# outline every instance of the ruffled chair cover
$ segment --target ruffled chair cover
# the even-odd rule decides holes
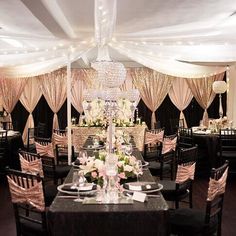
[[[36,142],[35,142],[37,154],[39,154],[41,156],[46,156],[50,157],[55,158],[54,151],[53,152],[53,147],[52,143],[50,143],[47,145],[41,145],[40,143]]]
[[[164,131],[160,131],[159,133],[153,133],[149,131],[147,131],[145,135],[145,143],[146,145],[151,144],[155,144],[159,142],[163,142]]]
[[[26,187],[20,186],[12,179],[8,176],[7,175],[11,197],[13,203],[25,203],[29,204],[37,209],[42,212],[43,211],[45,211],[45,203],[44,199],[43,190],[42,181],[38,182],[36,181],[32,183],[32,186]]]
[[[173,150],[174,152],[176,148],[177,138],[176,136],[174,139],[166,138],[163,139],[162,154],[164,154],[168,152]]]
[[[19,153],[20,160],[21,170],[27,173],[31,173],[33,174],[37,173],[38,174],[42,177],[44,176],[43,172],[42,163],[41,159],[37,159],[32,161],[28,161],[20,154]]]
[[[175,182],[178,183],[182,183],[189,179],[193,180],[194,179],[195,169],[196,163],[192,163],[194,164],[186,165],[178,165],[177,169],[176,178]]]
[[[217,180],[210,178],[208,190],[207,201],[211,201],[214,200],[214,199],[217,195],[222,194],[225,192],[226,182],[227,177],[228,173],[228,168],[227,168],[222,176],[219,180]]]

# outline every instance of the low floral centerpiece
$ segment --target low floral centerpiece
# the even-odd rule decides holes
[[[227,117],[225,116],[226,117],[221,117],[223,118],[209,120],[209,124],[208,128],[213,132],[219,132],[220,129],[229,128],[232,126],[232,121],[229,121]]]
[[[90,182],[94,182],[102,187],[104,183],[104,178],[106,178],[106,172],[105,161],[108,154],[108,153],[104,151],[99,151],[101,152],[97,152],[94,156],[85,157],[87,156],[85,156],[79,159],[81,164],[80,166],[80,170],[84,175]],[[116,155],[117,155],[117,159],[118,181],[119,182],[128,178],[133,178],[138,175],[142,174],[142,171],[138,163],[138,161],[135,157],[131,155],[129,156],[121,152],[117,152]]]

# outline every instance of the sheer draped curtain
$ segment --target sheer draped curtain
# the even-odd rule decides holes
[[[181,78],[177,78],[172,81],[172,86],[168,94],[172,102],[180,111],[180,115],[179,119],[183,119],[184,121],[184,127],[187,127],[187,125],[185,117],[183,111],[188,106],[191,101],[193,97],[193,95],[185,79]]]
[[[159,73],[150,69],[144,68],[140,68],[138,69],[134,69],[131,73],[134,85],[138,88],[141,97],[146,105],[152,112],[151,124],[151,128],[154,128],[154,123],[155,125],[156,119],[155,112],[161,104],[171,88],[173,77]]]
[[[21,95],[28,78],[0,78],[0,92],[2,99],[3,106],[9,115],[10,120],[11,122],[11,113],[13,110]]]
[[[29,113],[29,114],[23,133],[22,138],[24,143],[25,143],[26,145],[27,141],[28,128],[34,128],[34,121],[32,113],[40,99],[42,95],[42,92],[40,88],[40,82],[38,78],[36,77],[31,77],[33,78],[29,78],[20,97],[20,101],[25,108]]]
[[[58,119],[57,113],[65,101],[66,99],[67,94],[66,79],[66,71],[64,70],[58,70],[58,71],[40,76],[39,80],[40,80],[42,92],[45,97],[48,104],[51,109],[54,113],[53,121],[53,125],[52,129],[57,129],[59,128]]]
[[[71,92],[72,96],[71,98],[72,100],[72,104],[77,111],[81,114],[83,112],[83,108],[82,104],[83,100],[83,92],[88,86],[92,77],[94,77],[91,75],[95,73],[94,72],[93,70],[88,70],[82,69],[78,71],[76,70],[72,71],[72,88]]]
[[[207,110],[208,108],[211,104],[214,99],[216,94],[213,92],[212,85],[214,81],[218,81],[223,80],[224,74],[225,73],[221,73],[213,76],[199,79],[186,79],[186,81],[191,90],[193,94],[193,95],[199,104],[204,110],[203,119],[202,117],[203,123],[203,125],[208,126],[208,115]]]

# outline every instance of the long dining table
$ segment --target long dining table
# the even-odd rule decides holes
[[[93,236],[98,235],[109,236],[113,235],[126,236],[136,235],[139,236],[147,234],[148,236],[155,235],[161,235],[159,236],[169,235],[168,229],[169,215],[168,206],[161,193],[157,192],[154,196],[150,197],[144,203],[142,202],[135,201],[131,204],[83,204],[80,202],[75,202],[70,198],[64,198],[62,197],[64,193],[59,192],[50,207],[48,213],[48,224],[51,235],[58,236],[72,235]],[[141,177],[140,181],[153,182],[154,180],[148,169],[145,169]],[[71,183],[74,167],[72,167],[64,183]],[[133,153],[138,159],[142,159],[142,156],[138,149],[134,149]]]

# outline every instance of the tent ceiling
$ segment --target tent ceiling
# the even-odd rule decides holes
[[[97,45],[106,42],[109,46],[110,55],[113,60],[124,62],[126,66],[136,66],[145,65],[158,70],[159,67],[149,64],[157,61],[161,64],[172,62],[182,66],[189,63],[199,65],[221,65],[233,64],[236,60],[236,1],[226,0],[186,0],[182,1],[170,0],[117,0],[90,0],[0,0],[0,70],[7,75],[13,68],[20,75],[28,66],[37,66],[35,74],[54,69],[65,65],[67,58],[68,51],[70,51],[72,60],[80,60],[72,65],[78,67],[88,67],[97,57]],[[148,58],[140,61],[136,60],[137,57],[142,58]],[[167,72],[162,67],[160,72]]]

